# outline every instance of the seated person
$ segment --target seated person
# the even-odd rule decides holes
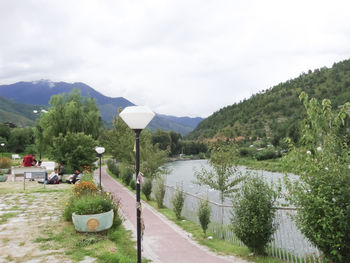
[[[81,174],[79,169],[76,169],[75,173],[68,178],[67,183],[72,184],[74,184],[81,179],[82,175],[83,174]]]
[[[58,170],[56,167],[53,172],[48,176],[47,184],[54,184],[58,183]]]

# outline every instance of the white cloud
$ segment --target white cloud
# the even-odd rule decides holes
[[[225,106],[230,105],[260,91],[297,76],[304,71],[325,66],[331,66],[334,62],[350,58],[350,17],[347,13],[350,5],[347,1],[303,1],[299,0],[289,1],[215,1],[211,0],[179,1],[152,0],[148,1],[114,1],[110,0],[92,1],[18,1],[5,0],[0,2],[0,84],[41,79],[49,79],[53,81],[84,82],[107,96],[117,97],[122,96],[139,105],[146,105],[160,113],[181,116],[207,116]]]

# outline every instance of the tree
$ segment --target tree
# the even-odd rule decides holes
[[[53,139],[61,134],[64,136],[68,133],[76,133],[81,132],[87,135],[91,135],[93,139],[97,139],[101,128],[102,128],[102,122],[100,118],[100,114],[95,101],[91,98],[81,96],[80,91],[75,88],[73,91],[67,94],[63,94],[53,95],[50,100],[51,107],[47,113],[41,115],[39,122],[39,125],[42,130],[43,142],[45,145],[52,146]]]
[[[195,174],[198,184],[202,185],[206,185],[220,192],[220,200],[222,204],[226,197],[230,196],[230,195],[238,190],[237,186],[245,177],[238,175],[238,171],[237,167],[233,165],[233,160],[232,158],[233,154],[230,148],[221,145],[212,149],[211,154],[209,161],[209,165],[213,169],[209,170],[202,168],[200,172],[196,171]]]
[[[324,99],[321,106],[316,99],[309,100],[307,94],[303,93],[299,96],[304,104],[307,115],[304,123],[299,147],[292,146],[291,153],[283,160],[292,168],[294,173],[299,175],[299,181],[287,182],[290,194],[289,198],[298,209],[296,220],[298,226],[303,234],[316,246],[322,251],[326,260],[345,263],[350,261],[350,201],[349,136],[347,124],[350,117],[350,102],[333,111],[330,100]]]
[[[91,135],[87,135],[83,133],[69,133],[64,136],[61,134],[53,139],[53,146],[49,154],[51,158],[66,165],[66,170],[73,169],[81,169],[85,166],[92,166],[96,159],[96,154],[94,149],[97,144],[97,142],[93,139]]]

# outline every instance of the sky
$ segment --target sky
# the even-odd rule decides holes
[[[0,84],[10,84],[20,81],[31,81],[46,79],[56,82],[82,82],[109,97],[123,97],[138,105],[145,105],[157,113],[177,116],[206,117],[226,106],[231,105],[280,83],[299,76],[303,72],[326,66],[330,67],[335,63],[350,58],[350,1],[296,0],[255,0],[176,0],[172,1],[164,0],[95,0],[0,0]]]

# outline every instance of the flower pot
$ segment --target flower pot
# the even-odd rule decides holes
[[[72,220],[75,227],[76,231],[83,232],[97,232],[102,231],[108,229],[112,226],[114,214],[113,209],[109,211],[104,213],[88,215],[78,215],[74,213],[72,215]]]
[[[7,175],[0,175],[0,182],[6,182],[7,179]]]

